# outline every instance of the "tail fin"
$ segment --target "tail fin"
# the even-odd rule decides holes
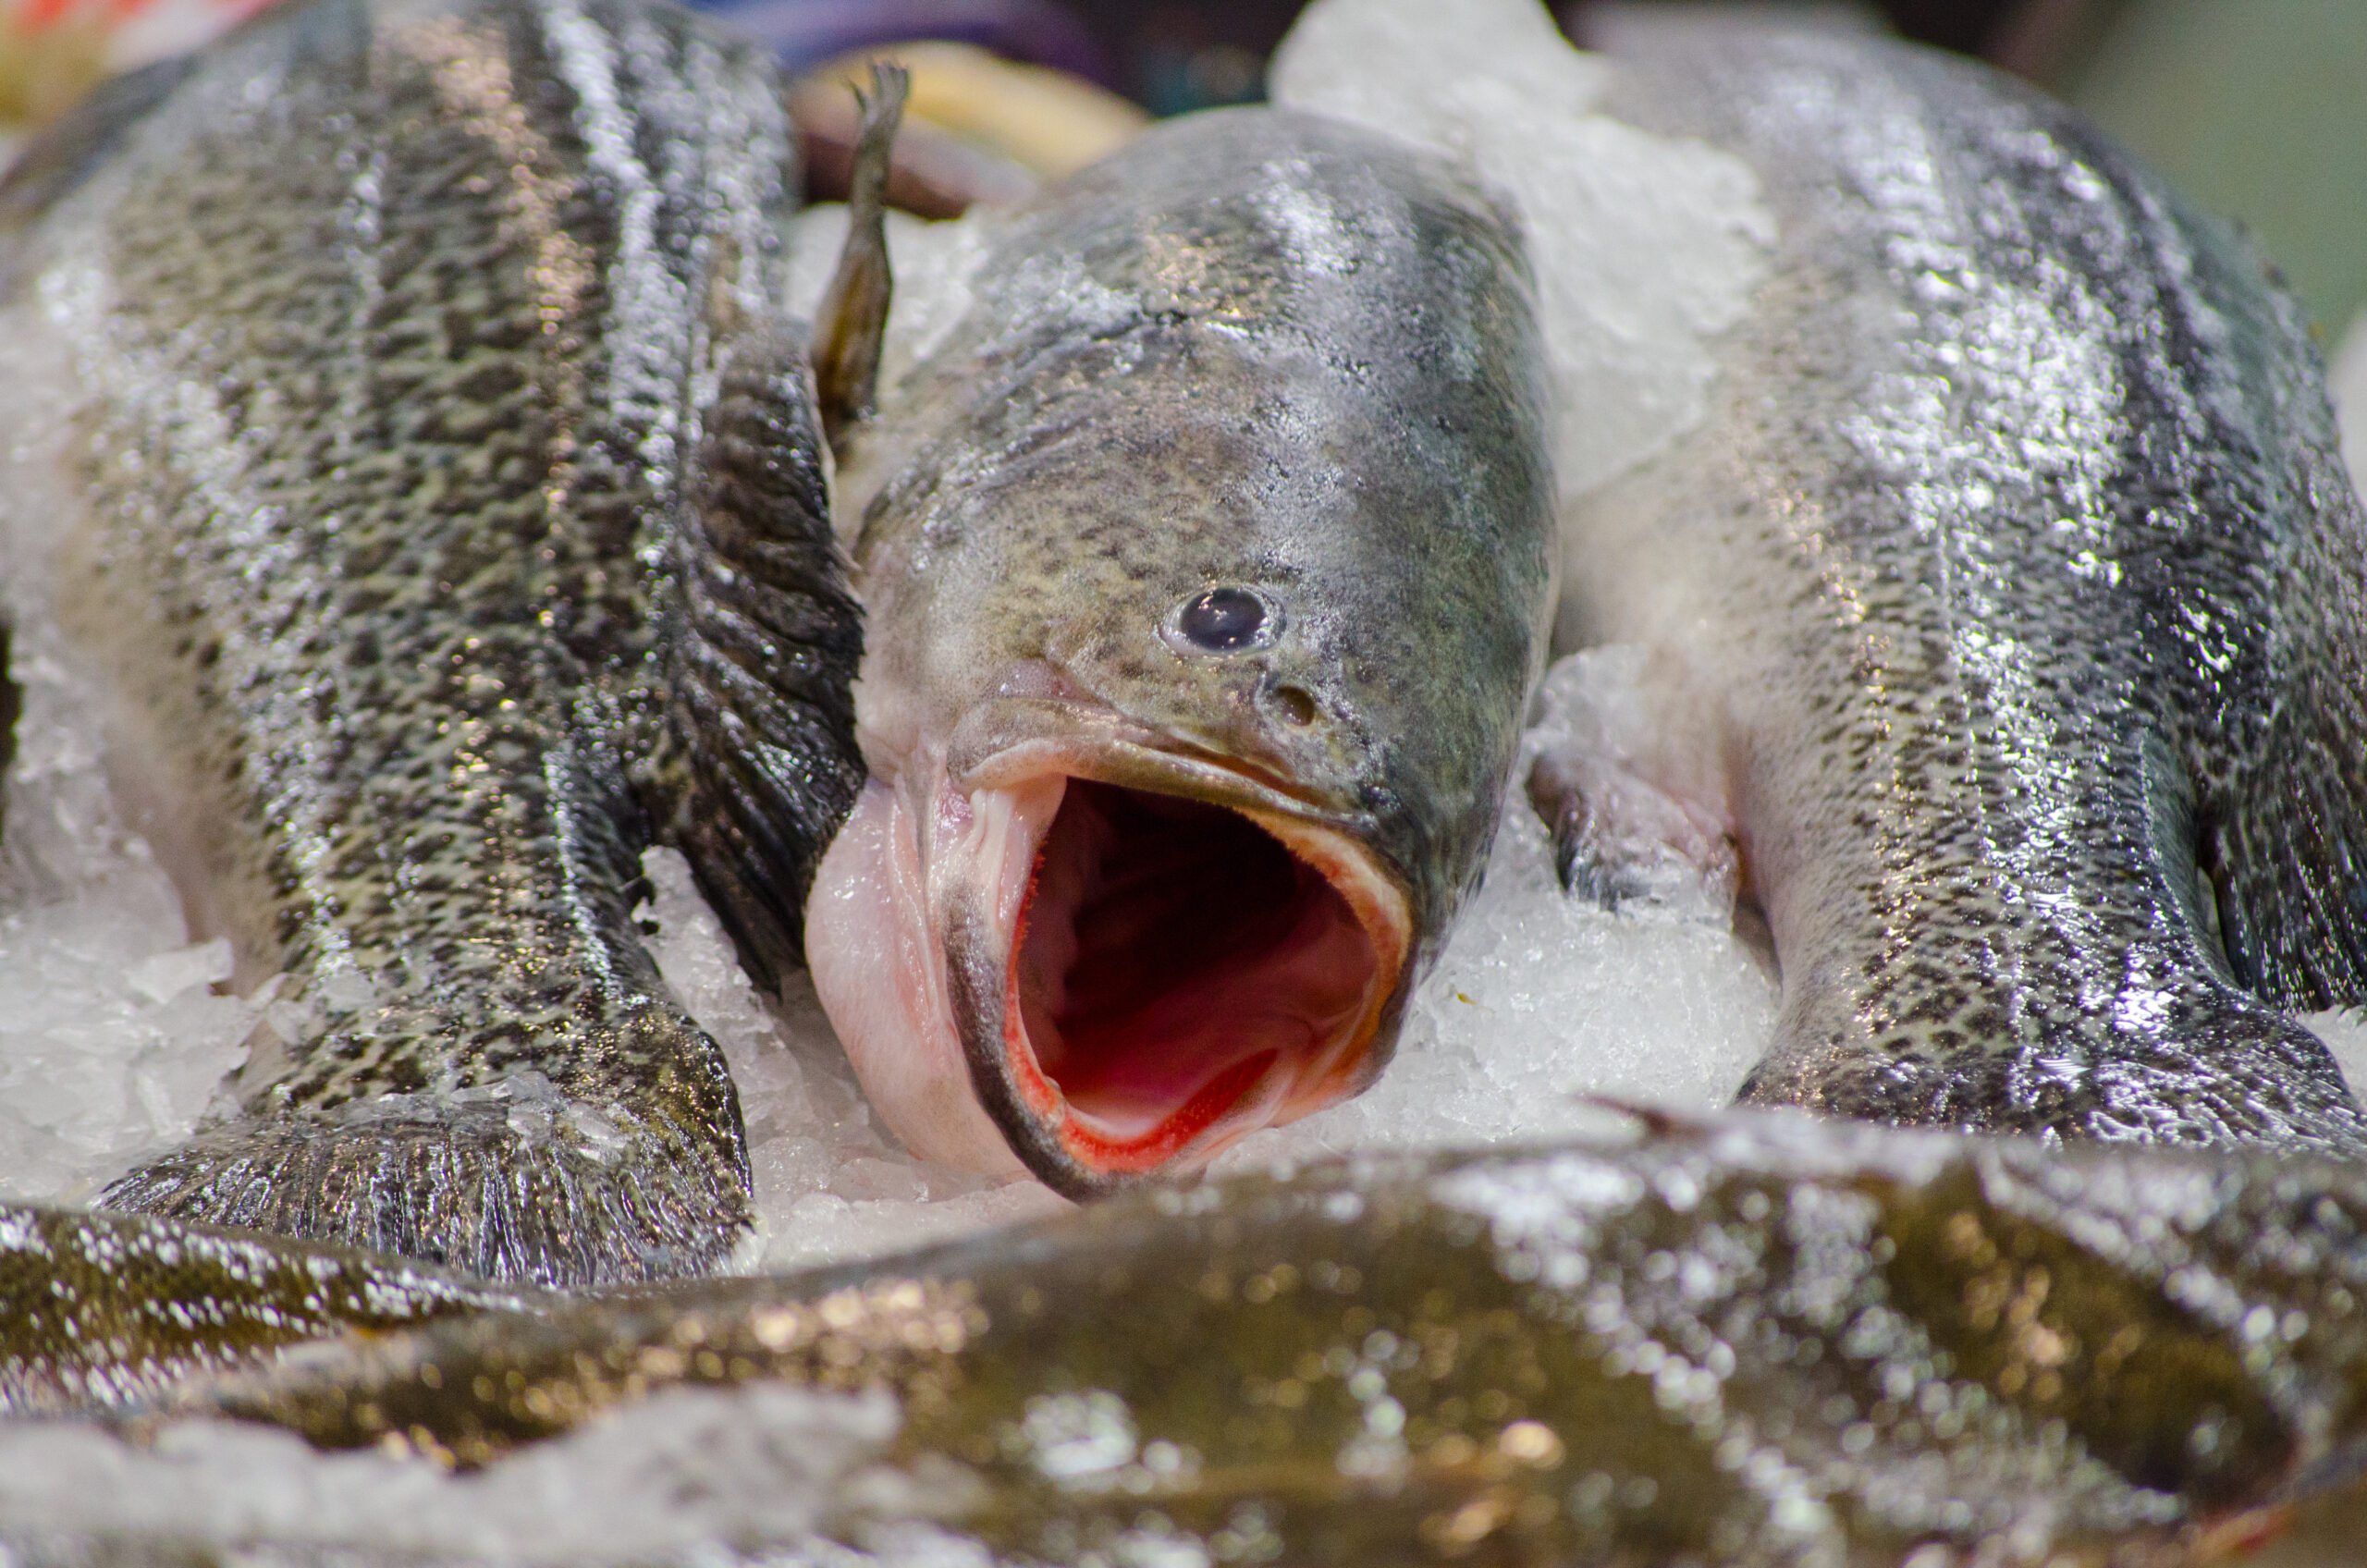
[[[118,1180],[99,1196],[99,1207],[351,1246],[437,1263],[483,1278],[568,1289],[702,1275],[725,1268],[754,1220],[735,1099],[677,1066],[656,1068],[663,1082],[633,1085],[632,1105],[572,1097],[534,1071],[516,1072],[485,1087],[378,1095],[340,1105],[275,1109],[203,1133]],[[663,1050],[663,1041],[637,1040],[625,1048],[643,1061],[685,1063],[699,1053]]]
[[[6,1303],[8,1330],[0,1345],[0,1415],[49,1415],[154,1403],[182,1378],[268,1360],[281,1347],[355,1329],[388,1331],[454,1315],[540,1311],[545,1297],[417,1264],[270,1237],[189,1228],[145,1217],[0,1203],[0,1303]]]
[[[2191,219],[2200,263],[2191,273],[2247,353],[2232,357],[2250,394],[2240,408],[2250,418],[2231,448],[2252,460],[2235,465],[2223,504],[2275,537],[2268,560],[2273,613],[2249,726],[2224,725],[2197,761],[2202,836],[2199,858],[2215,890],[2223,943],[2237,978],[2273,1003],[2297,1011],[2367,1005],[2367,512],[2342,463],[2321,366],[2300,310],[2246,243]]]

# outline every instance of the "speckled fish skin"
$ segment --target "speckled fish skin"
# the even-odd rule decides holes
[[[1159,129],[1005,220],[969,287],[968,309],[852,440],[839,502],[862,522],[853,553],[868,641],[857,706],[875,791],[895,792],[921,831],[927,876],[939,817],[1044,751],[1068,752],[1072,777],[1221,805],[1257,816],[1269,832],[1318,832],[1393,887],[1405,951],[1374,1011],[1372,1046],[1327,1098],[1362,1087],[1386,1063],[1404,1002],[1480,870],[1550,613],[1551,485],[1533,292],[1514,222],[1457,171],[1426,154],[1314,117],[1260,109],[1197,116]],[[1011,1147],[1034,1173],[1073,1196],[1105,1191],[1143,1172],[1100,1169],[1076,1152],[1005,1060],[1018,938],[989,899],[930,885],[950,1003],[970,1077],[994,1125],[972,1142]],[[1260,594],[1271,635],[1233,653],[1198,656],[1177,632],[1179,606],[1216,588]],[[865,1068],[816,956],[825,1001]],[[1165,1170],[1202,1161],[1222,1145],[1203,1141]],[[1214,900],[1197,918],[1220,925],[1234,914]]]
[[[18,1417],[133,1405],[198,1376],[263,1361],[283,1347],[357,1330],[382,1332],[459,1313],[546,1310],[556,1299],[411,1261],[254,1233],[209,1230],[150,1217],[0,1204],[0,1414]]]
[[[67,619],[126,688],[159,771],[153,835],[202,934],[234,938],[241,986],[285,975],[234,1086],[243,1113],[117,1182],[106,1206],[377,1247],[502,1278],[570,1284],[697,1274],[725,1263],[751,1222],[743,1130],[722,1054],[667,991],[632,924],[645,845],[681,844],[761,975],[797,962],[804,884],[861,778],[847,692],[861,637],[827,525],[823,469],[801,337],[773,307],[796,165],[770,64],[670,11],[602,0],[326,0],[271,16],[200,60],[116,96],[43,151],[13,197],[8,331],[54,346],[73,399],[53,457],[60,494],[87,496],[87,518],[59,520]]]
[[[1254,1540],[1258,1561],[1637,1564],[2189,1563],[2261,1537],[2286,1503],[2353,1482],[2367,1432],[2367,1179],[2354,1167],[2265,1152],[2072,1145],[1813,1122],[1791,1113],[1740,1112],[1645,1138],[1484,1154],[1367,1158],[1122,1198],[1019,1231],[806,1280],[709,1281],[533,1318],[494,1314],[350,1345],[193,1390],[186,1406],[287,1424],[329,1448],[401,1442],[449,1463],[481,1464],[662,1387],[776,1378],[828,1389],[890,1388],[903,1403],[892,1462],[918,1468],[952,1525],[1025,1562],[1104,1562],[1130,1530],[1181,1535],[1223,1561]]]
[[[2320,367],[2299,312],[2255,254],[2068,111],[1977,67],[1873,40],[1710,37],[1704,29],[1642,44],[1605,108],[1650,130],[1701,138],[1750,162],[1782,233],[1750,318],[1726,339],[1705,424],[1582,513],[1564,634],[1655,648],[1715,721],[1732,819],[1784,978],[1777,1037],[1744,1097],[1890,1121],[2178,1143],[2263,1141],[2357,1156],[2366,1123],[2325,1047],[2279,1012],[2367,1001],[2367,530],[2338,460]],[[1583,811],[1550,782],[1540,791],[1568,827]]]

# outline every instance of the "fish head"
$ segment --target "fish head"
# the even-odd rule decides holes
[[[903,407],[895,469],[870,498],[855,554],[868,625],[857,723],[874,780],[826,864],[808,913],[817,986],[884,1121],[918,1153],[991,1170],[1019,1165],[1073,1195],[1202,1163],[1247,1133],[1298,1118],[1365,1088],[1387,1062],[1408,997],[1484,860],[1539,653],[1551,583],[1551,505],[1524,271],[1491,211],[1426,169],[1438,208],[1360,240],[1392,265],[1325,271],[1271,252],[1272,214],[1220,197],[1099,220],[1090,201],[1004,242],[1012,262],[979,290],[979,325],[921,372]],[[1302,156],[1284,169],[1344,208],[1338,171]],[[1208,298],[1177,303],[1180,276]]]

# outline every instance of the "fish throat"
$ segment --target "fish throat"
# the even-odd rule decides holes
[[[1111,1176],[1153,1170],[1213,1133],[1233,1136],[1284,1118],[1301,1104],[1353,1091],[1403,962],[1404,937],[1375,909],[1372,927],[1323,868],[1294,853],[1280,836],[1236,811],[1194,799],[1071,778],[1036,851],[1013,933],[1002,1002],[1001,1057],[1011,1085],[1074,1163]]]

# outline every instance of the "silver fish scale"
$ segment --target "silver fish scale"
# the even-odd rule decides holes
[[[68,613],[124,675],[200,799],[179,847],[202,921],[235,937],[244,977],[288,976],[236,1084],[247,1115],[118,1182],[109,1205],[340,1240],[551,1282],[659,1277],[717,1266],[751,1219],[740,1110],[719,1051],[668,994],[632,926],[642,848],[661,834],[690,849],[760,962],[792,955],[804,880],[858,779],[844,697],[858,636],[829,546],[803,352],[769,311],[795,161],[769,67],[665,12],[568,3],[363,6],[338,0],[298,11],[220,51],[117,144],[35,233],[46,259],[25,293],[73,353],[83,399],[66,463],[94,497]],[[753,760],[716,760],[726,724],[772,749]]]
[[[1725,349],[1728,369],[1705,427],[1601,505],[1707,570],[1694,597],[1734,716],[1745,856],[1773,925],[1786,985],[1776,1045],[1745,1096],[1891,1121],[2179,1142],[2270,1138],[2356,1152],[2361,1116],[2323,1045],[2268,1004],[2321,1006],[2367,998],[2361,947],[2367,737],[2367,529],[2332,457],[2331,424],[2300,320],[2255,257],[2063,110],[1940,58],[1863,43],[1759,39],[1739,47],[1698,37],[1642,55],[1614,107],[1645,127],[1707,138],[1750,159],[1783,228],[1772,275]],[[1613,585],[1580,582],[1595,637],[1651,642]]]

